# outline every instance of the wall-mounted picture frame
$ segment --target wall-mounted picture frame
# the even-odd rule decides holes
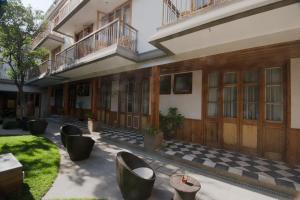
[[[174,83],[173,90],[174,94],[192,94],[192,85],[193,73],[191,72],[189,73],[175,74],[174,77]]]
[[[77,87],[77,96],[89,96],[89,91],[90,87],[89,89],[89,84],[85,83],[81,84],[80,83]]]
[[[171,75],[164,75],[166,76],[161,76],[160,79],[160,94],[163,95],[171,94]]]

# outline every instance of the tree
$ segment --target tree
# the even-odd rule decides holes
[[[7,0],[0,0],[0,20],[2,16],[5,10],[4,11],[4,6],[7,2]]]
[[[22,119],[24,116],[25,101],[23,87],[25,83],[26,79],[27,71],[31,68],[38,67],[38,65],[41,60],[45,55],[45,50],[41,49],[33,50],[31,46],[32,40],[35,35],[39,32],[39,25],[42,19],[43,19],[41,11],[34,11],[29,7],[24,7],[20,0],[8,0],[4,7],[5,11],[0,21],[0,61],[9,65],[10,69],[8,73],[8,77],[13,80],[15,84],[18,89],[18,95],[19,117]]]

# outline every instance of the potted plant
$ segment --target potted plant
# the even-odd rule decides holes
[[[175,138],[177,130],[182,126],[184,118],[184,116],[179,113],[178,114],[178,109],[174,107],[170,107],[168,110],[168,113],[165,115],[164,116],[161,112],[160,115],[160,127],[163,133],[164,137],[164,139],[169,140]]]
[[[84,115],[83,102],[79,102],[78,104],[79,110],[79,121],[84,121]]]
[[[92,111],[89,111],[87,114],[88,120],[88,130],[91,132],[95,131],[94,130],[94,119],[95,121],[94,114],[93,115]]]
[[[144,148],[148,151],[152,151],[159,148],[162,144],[163,140],[163,134],[159,129],[151,127],[144,129]]]

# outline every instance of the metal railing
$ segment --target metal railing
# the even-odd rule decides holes
[[[28,70],[27,75],[27,80],[30,80],[35,79],[41,76],[42,74],[46,75],[51,73],[51,67],[53,63],[49,60],[48,60],[44,62],[38,67],[32,68]]]
[[[170,24],[175,23],[179,20],[193,15],[196,13],[200,12],[224,3],[228,2],[233,0],[163,0],[163,13],[162,26]]]
[[[46,28],[42,31],[33,39],[32,43],[32,47],[35,48],[39,45],[39,43],[51,34],[55,35],[59,37],[60,37],[64,38],[63,37],[62,35],[53,31],[54,24],[53,22],[49,22]]]
[[[80,59],[99,50],[106,48],[112,45],[116,44],[125,48],[131,51],[136,52],[137,46],[137,30],[131,26],[125,23],[118,19],[117,19],[109,23],[96,31],[85,37],[80,40],[70,47],[56,55],[55,63],[56,64],[52,66],[54,71],[59,70],[63,71],[64,69],[68,68],[76,62],[76,60]],[[63,66],[63,68],[60,67]]]
[[[55,26],[59,24],[67,15],[71,12],[83,1],[85,0],[69,0],[59,11],[57,15],[54,19],[54,24]]]

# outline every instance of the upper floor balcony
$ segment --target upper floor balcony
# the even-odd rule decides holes
[[[50,73],[51,67],[51,61],[47,60],[42,63],[38,67],[32,68],[27,71],[27,75],[26,79],[29,81],[32,81],[36,79],[40,79],[44,77]]]
[[[87,26],[94,24],[95,30],[104,24],[100,22],[102,14],[109,13],[116,8],[127,2],[129,0],[109,0],[111,1],[103,0],[67,0],[58,13],[54,19],[54,30],[65,35],[72,36],[76,33],[82,30],[82,27]]]
[[[33,39],[32,44],[33,49],[37,48],[38,47],[44,47],[50,50],[52,50],[64,43],[64,39],[62,35],[53,31],[53,26],[54,26],[53,22],[48,22],[48,23],[45,29],[42,31]]]
[[[82,76],[91,73],[102,71],[106,69],[132,64],[136,62],[137,40],[137,34],[138,32],[135,28],[119,19],[116,19],[83,38],[68,48],[59,53],[55,57],[55,63],[52,67],[51,74],[63,73],[64,77]],[[84,65],[83,69],[78,67]]]
[[[300,39],[300,24],[297,20],[300,16],[300,5],[299,1],[275,0],[161,0],[162,4],[162,23],[157,32],[150,39],[150,43],[169,54],[176,54],[174,55],[184,54],[186,59],[202,57],[250,48],[298,40]]]

